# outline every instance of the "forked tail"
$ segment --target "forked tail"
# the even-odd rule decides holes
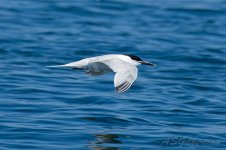
[[[47,67],[52,68],[56,68],[61,67],[70,68],[80,70],[84,70],[82,68],[75,66],[74,66],[70,64],[63,64],[65,65],[60,65],[46,66]]]
[[[63,67],[69,67],[71,66],[63,65],[55,65],[51,66],[45,66],[50,68]]]

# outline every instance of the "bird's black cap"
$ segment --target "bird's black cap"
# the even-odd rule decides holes
[[[142,61],[142,59],[137,56],[128,54],[123,54],[127,56],[128,56],[133,60],[138,61]]]

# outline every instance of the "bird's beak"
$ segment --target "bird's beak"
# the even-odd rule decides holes
[[[144,65],[155,66],[157,66],[155,64],[145,61],[140,61],[138,62]]]

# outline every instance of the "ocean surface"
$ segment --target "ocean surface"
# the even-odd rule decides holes
[[[175,150],[226,149],[226,0],[100,0],[0,0],[0,150],[145,150],[158,149]],[[90,76],[81,71],[61,68],[49,68],[45,66],[63,64],[89,57],[113,53],[118,54],[134,54],[145,60],[155,63],[157,67],[139,66],[138,78],[129,91],[123,94],[116,94],[113,84],[114,73],[101,76]]]

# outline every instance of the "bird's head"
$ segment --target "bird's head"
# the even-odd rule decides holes
[[[141,64],[146,65],[152,66],[156,66],[156,65],[150,62],[146,61],[144,61],[140,58],[138,56],[125,54],[126,57],[127,55],[126,61],[131,64],[136,66]]]

